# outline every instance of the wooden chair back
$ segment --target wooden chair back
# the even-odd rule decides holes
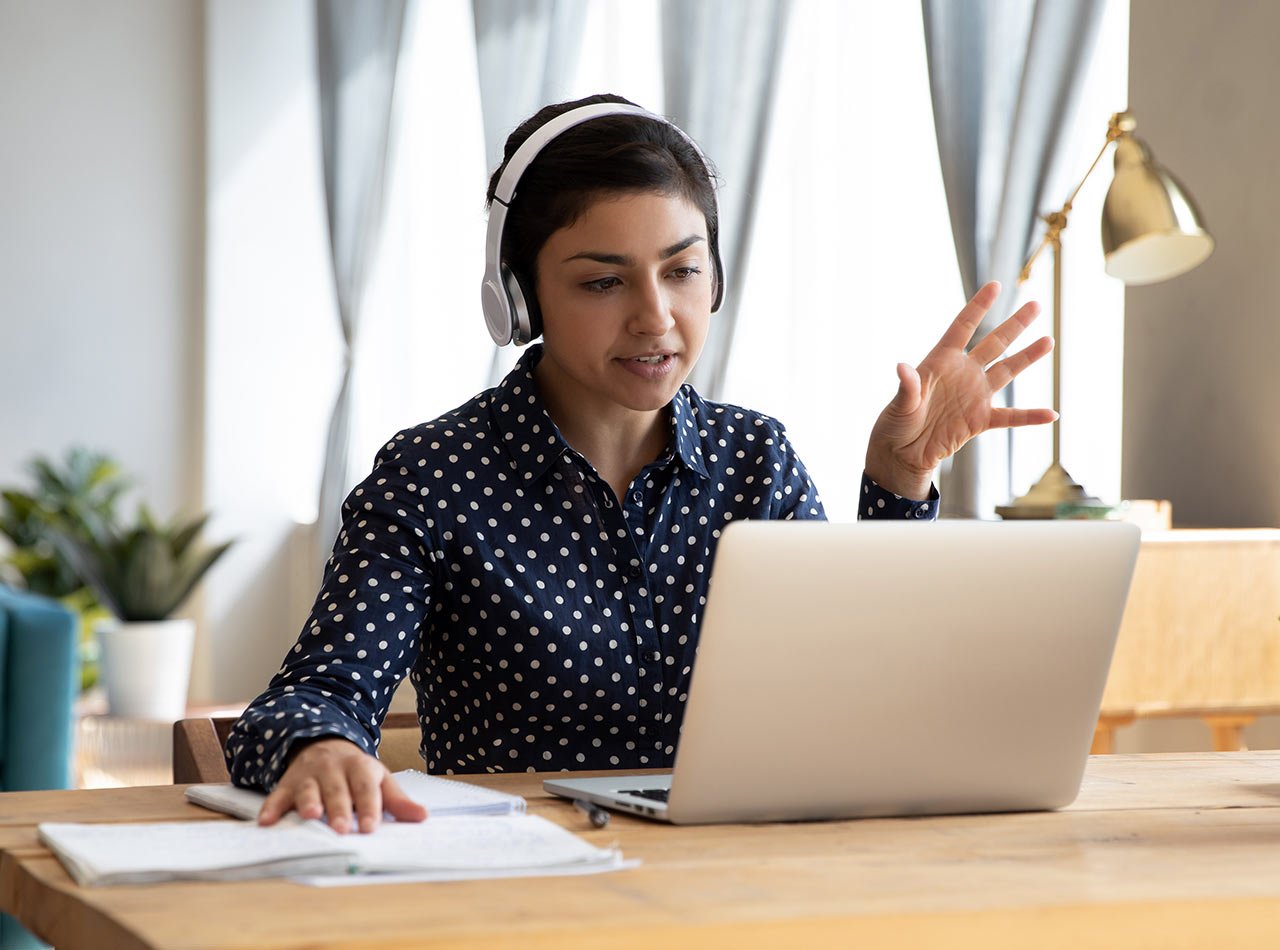
[[[173,779],[175,784],[222,783],[230,781],[223,752],[228,735],[236,719],[229,716],[182,719],[174,723],[173,733]],[[423,769],[423,762],[418,751],[421,735],[416,713],[388,713],[383,724],[379,758],[393,771],[408,769]]]

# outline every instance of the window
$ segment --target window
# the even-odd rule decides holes
[[[919,5],[798,0],[793,5],[747,275],[731,292],[743,303],[724,398],[782,418],[821,489],[832,518],[852,520],[867,436],[874,419],[896,389],[895,363],[922,359],[963,302],[936,150]],[[465,0],[422,3],[411,25],[402,66],[400,145],[391,181],[383,251],[373,279],[357,384],[361,411],[353,426],[353,464],[361,471],[391,432],[447,411],[487,384],[492,352],[477,302],[483,265],[485,170],[470,7]],[[1118,498],[1122,288],[1103,274],[1095,228],[1110,169],[1101,167],[1077,202],[1066,237],[1063,456],[1070,471],[1100,497]],[[589,5],[580,65],[570,96],[609,89],[660,111],[662,92],[657,0],[597,0]],[[1127,73],[1127,2],[1110,3],[1061,166],[1063,199],[1100,146],[1108,115],[1122,107]],[[1048,431],[1015,436],[1014,489],[1023,491],[1049,463]],[[1050,375],[1046,364],[1019,381],[1018,404],[1049,405]],[[1052,268],[1045,260],[1022,295],[1035,294],[1048,308]],[[519,354],[509,349],[499,359],[507,367]]]
[[[743,304],[724,396],[781,418],[816,481],[832,519],[853,520],[868,435],[877,414],[896,392],[896,363],[920,361],[956,312],[962,296],[934,135],[919,5],[808,0],[793,7],[746,281],[739,289]]]

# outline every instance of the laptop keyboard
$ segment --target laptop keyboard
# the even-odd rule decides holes
[[[649,789],[642,789],[620,790],[618,794],[623,794],[635,796],[665,803],[668,801],[669,789],[665,788],[653,788]]]

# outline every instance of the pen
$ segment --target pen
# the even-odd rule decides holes
[[[574,799],[573,804],[587,815],[595,828],[603,828],[609,823],[610,817],[610,813],[602,807],[586,800],[582,799]]]

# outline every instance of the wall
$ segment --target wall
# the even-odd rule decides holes
[[[1274,38],[1280,34],[1280,5],[1262,0],[1210,3],[1199,0],[1132,0],[1130,105],[1154,154],[1192,193],[1217,244],[1213,256],[1196,270],[1170,281],[1127,290],[1122,484],[1125,498],[1171,498],[1177,527],[1280,527],[1280,428],[1274,419],[1280,400],[1280,269],[1273,264],[1275,223],[1280,217],[1280,190],[1274,186],[1274,150],[1280,147],[1280,123],[1273,103],[1280,76]]]
[[[26,482],[23,465],[33,454],[59,454],[76,442],[117,456],[157,512],[213,510],[208,537],[237,539],[184,612],[201,620],[190,696],[195,701],[226,701],[251,695],[260,688],[297,632],[317,580],[302,523],[312,518],[336,353],[320,191],[316,163],[311,4],[305,0],[260,4],[243,0],[119,0],[108,5],[82,0],[0,0],[0,454],[0,485]]]
[[[84,0],[40,4],[0,0],[0,389],[0,484],[26,483],[22,465],[35,453],[59,455],[74,442],[110,452],[138,477],[140,491],[160,514],[200,504],[201,394],[200,335],[202,299],[203,169],[203,6],[195,0],[119,0],[108,5]]]

